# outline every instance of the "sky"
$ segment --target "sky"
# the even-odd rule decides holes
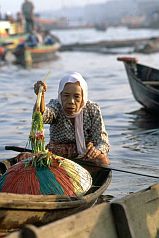
[[[35,12],[41,11],[44,10],[55,10],[59,8],[61,8],[61,6],[66,7],[75,6],[79,5],[83,6],[87,4],[99,3],[103,2],[112,1],[110,0],[78,0],[80,1],[72,0],[32,0],[32,1],[34,4],[35,8]],[[23,2],[23,0],[0,0],[0,3],[1,13],[11,12],[10,13],[14,14],[20,10],[21,9],[21,5]]]

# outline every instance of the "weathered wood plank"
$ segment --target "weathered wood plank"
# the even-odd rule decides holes
[[[159,184],[157,184],[150,187],[149,188],[139,192],[131,194],[120,200],[114,201],[111,205],[113,210],[114,218],[115,219],[117,228],[119,232],[119,238],[124,238],[122,237],[131,238],[155,238],[159,237]]]
[[[95,206],[84,211],[58,221],[49,224],[42,227],[38,228],[34,226],[27,226],[19,232],[13,233],[8,236],[8,238],[33,238],[41,238],[45,237],[50,238],[56,238],[58,235],[58,238],[97,238],[95,237],[101,238],[105,237],[110,238],[155,238],[159,237],[159,183],[141,191],[131,194],[120,199],[117,199],[112,202],[108,204],[104,203]]]
[[[47,225],[40,228],[38,228],[31,226],[26,227],[23,231],[10,234],[7,238],[33,238],[31,237],[38,238],[45,238],[43,237],[52,238],[87,238],[89,237],[94,238],[101,238],[105,237],[110,238],[116,238],[118,237],[116,231],[111,210],[110,205],[110,204],[103,203],[103,204],[98,205],[93,208],[88,209],[82,212],[78,213],[74,215],[58,221]]]

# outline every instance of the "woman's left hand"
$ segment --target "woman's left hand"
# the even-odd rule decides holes
[[[91,162],[94,162],[99,165],[104,165],[108,166],[110,163],[110,161],[107,155],[103,154],[100,150],[96,149],[94,145],[92,144],[94,143],[89,142],[91,143],[88,143],[86,152],[84,157],[89,160],[95,160]]]

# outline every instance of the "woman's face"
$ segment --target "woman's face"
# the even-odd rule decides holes
[[[83,94],[82,89],[79,84],[78,82],[74,83],[66,83],[63,90],[61,94],[61,100],[63,108],[66,114],[71,116],[78,112],[79,111],[83,104]]]

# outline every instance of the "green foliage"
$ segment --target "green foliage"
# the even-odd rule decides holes
[[[47,152],[48,151],[44,152],[41,152],[33,155],[32,159],[29,159],[25,161],[25,166],[28,167],[26,166],[39,167],[50,167],[51,165],[51,164],[53,157],[51,152]]]
[[[33,113],[32,120],[32,125],[30,134],[29,138],[29,142],[31,146],[33,153],[44,152],[45,152],[45,142],[44,133],[43,118],[41,112],[34,111],[36,112]]]

